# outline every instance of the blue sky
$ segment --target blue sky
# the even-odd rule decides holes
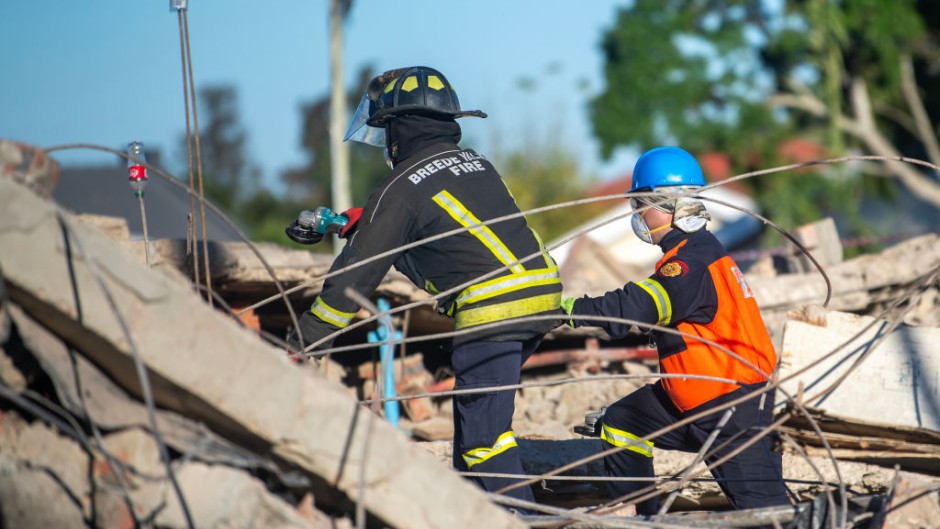
[[[349,16],[344,40],[348,86],[362,65],[372,64],[377,71],[419,63],[440,69],[458,90],[463,107],[486,110],[489,120],[463,119],[465,141],[485,151],[559,142],[578,159],[584,171],[603,178],[625,174],[638,154],[625,149],[609,162],[601,162],[587,122],[586,101],[602,88],[602,65],[598,47],[602,35],[626,0],[594,0],[590,2],[477,0],[458,2],[427,0],[357,0]],[[45,146],[77,142],[119,147],[136,138],[162,150],[165,165],[174,170],[179,135],[185,130],[177,17],[166,0],[1,0],[0,5],[0,48],[4,53],[0,75],[0,137]],[[283,169],[303,163],[300,147],[300,106],[329,92],[328,0],[278,0],[271,2],[236,0],[190,0],[188,16],[196,87],[228,83],[237,87],[241,120],[248,133],[248,154],[262,169],[266,182],[277,188],[277,176]],[[61,152],[54,156],[65,164],[110,163],[113,157],[91,152]],[[536,81],[524,91],[525,80]]]

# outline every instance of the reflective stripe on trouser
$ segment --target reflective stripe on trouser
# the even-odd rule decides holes
[[[337,327],[344,328],[350,324],[356,313],[343,312],[328,305],[318,296],[309,311],[320,319]]]
[[[496,442],[490,447],[475,448],[463,453],[462,456],[468,468],[472,468],[476,464],[484,462],[497,455],[502,453],[510,448],[518,446],[512,431],[507,431],[498,437]]]
[[[601,433],[600,438],[617,447],[622,447],[650,458],[653,457],[652,449],[653,443],[628,432],[604,424]]]
[[[505,474],[525,474],[512,432],[512,419],[516,389],[456,395],[453,400],[454,416],[454,431],[453,464],[456,469],[466,471]],[[534,347],[536,340],[530,346],[529,342],[511,341],[500,342],[488,341],[472,341],[455,346],[452,357],[457,389],[471,389],[510,385],[519,383],[521,365]],[[486,491],[493,492],[509,485],[518,484],[519,479],[502,477],[467,476]],[[509,496],[530,501],[534,499],[530,486],[522,486],[507,492]],[[473,456],[468,460],[465,455]]]
[[[735,509],[764,507],[789,504],[786,489],[781,478],[780,453],[772,450],[770,439],[766,437],[710,471]],[[641,438],[672,425],[693,412],[681,413],[672,403],[661,386],[655,384],[644,386],[609,406],[603,418],[605,427],[632,432]],[[713,450],[735,437],[727,446],[705,459],[710,463],[741,446],[756,432],[772,421],[772,405],[759,410],[760,397],[736,404],[732,420],[721,429],[713,445]],[[657,449],[697,452],[717,425],[724,413],[714,413],[658,436],[654,440]],[[624,450],[605,457],[605,469],[608,476],[653,478],[653,458],[631,450]],[[695,409],[695,413],[735,400],[763,386],[755,384],[742,387]],[[611,497],[616,498],[647,486],[649,482],[610,481],[607,485]],[[655,500],[638,504],[638,514],[654,514],[658,511]],[[773,402],[773,396],[769,395],[766,402]]]

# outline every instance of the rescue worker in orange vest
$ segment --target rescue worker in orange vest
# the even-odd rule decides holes
[[[348,241],[330,268],[332,272],[403,246],[464,227],[466,231],[397,252],[327,279],[313,306],[299,317],[304,343],[294,331],[288,340],[295,352],[348,326],[360,307],[343,292],[348,286],[369,297],[392,265],[430,295],[458,289],[437,302],[438,312],[453,318],[460,335],[454,337],[451,358],[458,390],[519,384],[521,366],[555,322],[548,320],[523,321],[525,316],[560,313],[561,285],[558,268],[523,216],[483,226],[482,222],[519,213],[519,209],[495,167],[482,154],[458,146],[462,131],[455,118],[468,116],[487,117],[483,112],[462,110],[453,87],[439,70],[421,66],[386,71],[370,81],[344,139],[384,148],[391,173],[374,188],[363,210],[346,212],[350,220],[341,234]],[[461,471],[524,475],[512,427],[515,389],[458,395],[454,400],[454,466]],[[491,493],[520,480],[502,476],[479,476],[471,479]],[[512,489],[508,494],[522,500],[535,501],[529,486]],[[296,221],[286,231],[295,241],[308,244],[306,235],[296,238]],[[317,347],[330,347],[330,339]]]
[[[647,436],[682,419],[746,395],[765,386],[777,366],[777,358],[753,294],[739,268],[715,236],[704,228],[709,217],[702,201],[685,197],[669,198],[706,184],[700,166],[692,155],[677,147],[658,147],[643,154],[635,165],[630,193],[655,192],[660,196],[630,197],[633,210],[654,205],[633,215],[631,221],[635,234],[646,243],[659,245],[664,253],[651,276],[599,297],[566,298],[562,303],[572,326],[602,326],[613,338],[627,335],[631,325],[582,319],[590,315],[630,319],[681,331],[690,337],[654,330],[650,333],[658,348],[660,373],[670,375],[692,374],[720,378],[726,381],[664,377],[654,384],[646,385],[608,407],[598,422],[605,449],[625,447],[604,459],[607,476],[654,478],[652,447],[692,452],[699,451],[725,412],[717,412],[650,440]],[[772,450],[770,438],[766,437],[710,471],[735,509],[790,504],[781,475],[781,456]],[[772,421],[772,391],[736,405],[728,423],[723,426],[711,449],[722,447],[705,458],[711,463],[744,443]],[[649,482],[611,481],[607,483],[612,500],[649,486]],[[657,502],[656,498],[638,503],[637,514],[657,514]],[[700,337],[733,351],[739,358],[694,337]]]

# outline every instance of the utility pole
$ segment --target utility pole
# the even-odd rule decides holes
[[[348,146],[342,141],[346,118],[346,96],[344,84],[343,29],[343,22],[351,4],[351,0],[330,0],[330,38],[331,82],[330,131],[332,206],[334,211],[343,212],[352,206],[350,187],[350,170]],[[338,254],[343,246],[335,243],[333,252]]]

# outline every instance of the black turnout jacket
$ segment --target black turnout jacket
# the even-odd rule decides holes
[[[391,132],[397,139],[389,149],[400,158],[392,172],[374,189],[365,206],[355,232],[330,268],[333,272],[411,243],[460,228],[471,229],[388,255],[328,279],[310,310],[317,320],[313,337],[305,329],[305,338],[311,342],[348,325],[360,306],[343,293],[350,286],[366,297],[372,294],[392,264],[416,285],[431,294],[454,290],[438,300],[438,311],[454,318],[458,330],[556,310],[560,307],[561,285],[557,266],[523,216],[484,226],[479,223],[519,212],[516,203],[494,166],[480,154],[457,146],[461,131],[455,122],[408,116],[394,120]],[[503,325],[456,337],[455,342],[484,339],[501,341],[531,338],[549,331],[554,323],[548,320]]]

